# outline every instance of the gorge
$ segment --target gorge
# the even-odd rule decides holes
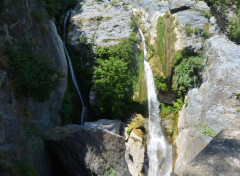
[[[238,1],[214,0],[138,0],[134,1],[126,0],[37,0],[1,0],[0,5],[0,176],[7,176],[71,176],[75,175],[86,176],[90,175],[109,176],[171,176],[194,176],[217,175],[234,176],[240,174],[240,141],[239,137],[240,97],[240,62],[239,13],[240,5]]]

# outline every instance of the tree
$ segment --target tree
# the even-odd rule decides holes
[[[132,95],[133,86],[130,77],[130,73],[128,70],[127,63],[122,60],[118,58],[116,58],[110,57],[109,59],[105,60],[101,59],[97,59],[98,67],[94,67],[94,77],[95,81],[94,84],[95,88],[99,91],[100,95],[100,99],[98,104],[100,111],[107,114],[112,116],[114,118],[120,118],[123,114],[124,110],[126,109],[125,104],[125,102],[128,102]]]

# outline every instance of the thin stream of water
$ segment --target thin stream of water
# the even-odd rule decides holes
[[[66,14],[65,16],[64,23],[63,41],[64,48],[68,62],[68,64],[71,75],[72,80],[77,91],[80,98],[80,99],[82,106],[83,109],[82,110],[81,119],[80,124],[83,125],[84,121],[84,117],[86,109],[85,103],[84,103],[81,92],[80,91],[79,87],[77,83],[76,77],[74,73],[74,71],[71,60],[69,53],[66,46],[66,37],[67,25],[67,21],[71,11],[71,9],[69,9]]]

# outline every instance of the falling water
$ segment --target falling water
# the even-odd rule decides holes
[[[145,76],[147,84],[148,102],[149,119],[148,130],[148,137],[147,150],[149,161],[149,166],[148,175],[151,176],[170,176],[170,175],[172,171],[172,147],[167,141],[162,130],[161,125],[161,119],[159,113],[159,107],[160,103],[159,103],[155,89],[155,85],[153,75],[151,68],[149,64],[146,60],[147,53],[144,35],[143,34],[141,30],[139,28],[139,31],[141,35],[142,42],[144,50],[144,64]]]
[[[66,46],[66,38],[67,24],[67,20],[70,14],[71,10],[72,9],[69,9],[66,14],[65,17],[64,21],[64,25],[63,40],[64,48],[67,58],[70,71],[72,79],[72,80],[77,91],[80,98],[83,109],[82,108],[81,121],[81,125],[83,125],[84,120],[84,116],[86,109],[86,107],[83,100],[82,95],[79,88],[76,80],[76,76],[75,76],[73,68],[69,54],[69,53]]]

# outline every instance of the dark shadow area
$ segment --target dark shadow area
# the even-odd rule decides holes
[[[184,6],[170,10],[171,14],[178,13],[176,12],[184,11],[190,9],[190,7],[188,6]]]

